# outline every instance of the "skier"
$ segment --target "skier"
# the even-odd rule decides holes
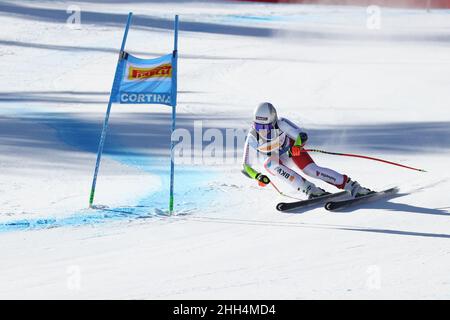
[[[286,183],[294,190],[303,192],[310,199],[330,194],[303,177],[296,171],[300,170],[307,176],[317,178],[338,188],[348,191],[353,198],[368,194],[371,190],[363,187],[357,182],[350,179],[347,175],[339,173],[331,169],[318,166],[313,160],[308,153],[302,150],[308,138],[307,134],[288,119],[277,117],[277,113],[272,103],[264,102],[255,109],[253,126],[249,131],[245,144],[243,159],[243,173],[249,177],[258,180],[260,186],[264,186],[270,183],[268,175]],[[252,167],[254,155],[263,163],[262,168],[263,172],[259,172]]]

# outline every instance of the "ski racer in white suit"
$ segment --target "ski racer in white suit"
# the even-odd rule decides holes
[[[307,176],[320,179],[338,188],[348,191],[352,197],[367,194],[371,190],[361,186],[358,182],[351,180],[347,175],[339,173],[331,169],[318,166],[306,151],[302,150],[308,138],[307,134],[286,118],[278,118],[275,108],[271,103],[266,102],[260,104],[255,110],[252,128],[250,129],[245,143],[243,159],[243,173],[259,182],[259,185],[264,186],[270,183],[270,177],[287,184],[293,190],[305,193],[309,199],[324,195],[329,193],[313,184],[297,172],[301,170]],[[256,158],[262,171],[257,171],[253,166]]]

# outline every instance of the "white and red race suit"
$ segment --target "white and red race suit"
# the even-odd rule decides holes
[[[274,139],[268,140],[261,137],[253,127],[250,129],[245,142],[243,158],[244,173],[253,178],[259,173],[251,166],[258,165],[260,172],[267,175],[269,178],[274,179],[288,185],[291,189],[307,193],[314,185],[299,174],[300,169],[306,175],[310,177],[316,178],[333,185],[342,190],[347,180],[347,176],[330,169],[318,166],[313,160],[307,152],[303,151],[297,156],[292,156],[289,149],[294,145],[300,134],[305,135],[299,127],[287,119],[283,118],[279,118],[276,123],[275,127],[276,133],[272,135]]]

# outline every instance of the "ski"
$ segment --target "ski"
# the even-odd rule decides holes
[[[379,192],[374,191],[366,195],[350,199],[343,200],[339,201],[330,201],[325,204],[325,209],[329,211],[333,211],[341,209],[357,204],[379,199],[388,195],[397,193],[399,190],[396,186],[382,191],[377,191]]]
[[[283,212],[292,210],[300,208],[304,208],[319,204],[321,204],[327,200],[338,197],[348,194],[346,191],[340,191],[342,192],[332,193],[323,196],[311,199],[303,200],[292,202],[282,202],[277,204],[276,209]]]

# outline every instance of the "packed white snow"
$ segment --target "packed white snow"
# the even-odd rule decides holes
[[[0,1],[0,205],[0,298],[239,299],[283,299],[328,298],[347,299],[450,298],[450,183],[448,165],[450,150],[450,12],[445,10],[425,11],[381,8],[376,17],[364,7],[285,5],[205,1],[96,1]],[[316,162],[344,173],[375,190],[399,185],[400,195],[333,214],[319,207],[305,212],[281,213],[275,210],[276,203],[286,200],[269,187],[262,188],[239,172],[242,143],[238,142],[236,160],[222,164],[195,148],[196,162],[177,164],[175,178],[175,215],[167,215],[170,130],[170,108],[151,105],[113,105],[93,210],[87,208],[98,143],[128,11],[135,13],[126,48],[138,57],[155,57],[172,52],[174,14],[180,15],[177,127],[194,133],[200,121],[204,131],[249,128],[253,109],[259,102],[270,101],[277,107],[279,114],[299,123],[309,135],[308,147],[332,151],[363,154],[426,169],[426,174],[362,159],[311,153]],[[313,181],[330,192],[336,189],[319,181]],[[235,149],[227,144],[226,155],[233,154]],[[79,8],[81,24],[75,25]]]

